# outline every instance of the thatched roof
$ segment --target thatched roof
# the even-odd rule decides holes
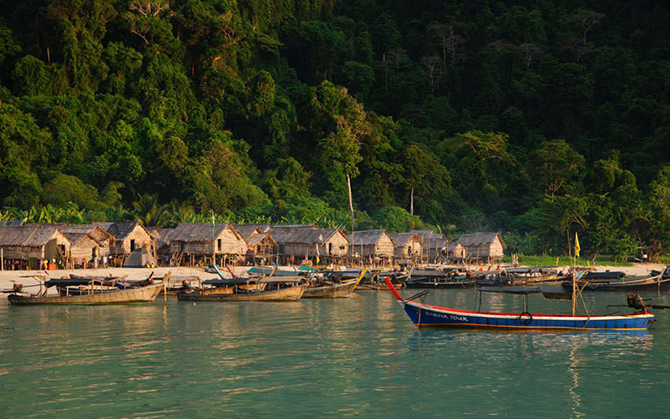
[[[271,234],[278,243],[283,242],[283,238],[293,233],[293,231],[302,230],[313,231],[318,229],[317,227],[311,224],[302,224],[298,225],[273,225],[267,232]]]
[[[275,235],[274,226],[271,234],[277,243],[284,244],[290,243],[293,244],[301,244],[314,245],[323,243],[329,240],[341,230],[336,229],[298,228],[286,230],[284,234],[279,234]],[[344,236],[348,241],[348,238],[345,234]]]
[[[172,228],[163,228],[153,227],[149,229],[150,234],[156,245],[159,248],[170,244],[170,237],[174,229]]]
[[[211,223],[181,223],[169,233],[169,241],[172,242],[178,241],[187,242],[211,242],[214,238],[219,236],[224,230],[228,229],[233,232],[233,234],[241,240],[245,240],[243,238],[230,224],[226,223],[215,224],[213,228]]]
[[[101,228],[113,236],[117,240],[123,240],[129,236],[134,230],[138,226],[145,230],[149,236],[148,230],[140,223],[136,222],[102,222],[100,223],[94,223],[91,225],[97,226]]]
[[[277,225],[272,225],[271,229],[304,229],[302,228],[309,229],[318,229],[317,225],[311,224],[275,224]]]
[[[79,235],[83,234],[89,236],[100,245],[105,240],[114,240],[114,236],[97,225],[91,224],[70,225],[64,224],[53,224],[71,241],[69,235]]]
[[[84,233],[63,233],[66,238],[70,241],[71,245],[74,246],[78,244],[81,240],[83,240],[88,237],[89,238],[94,242],[97,242],[91,238],[88,234]]]
[[[55,226],[45,225],[24,225],[22,226],[0,226],[0,246],[35,247],[42,247],[55,237],[62,234]]]
[[[396,246],[406,246],[410,240],[414,239],[416,241],[423,244],[423,238],[421,234],[412,232],[407,232],[405,233],[390,233],[389,235],[393,241]]]
[[[462,249],[464,247],[458,242],[453,242],[448,245],[447,248],[448,251],[454,251],[460,248]]]
[[[437,233],[432,230],[412,230],[411,233],[418,233],[425,237],[431,236],[435,234],[439,234],[441,233]]]
[[[254,224],[246,224],[243,226],[250,227],[260,229],[261,232],[264,233],[268,232],[272,227],[272,225],[270,224],[256,223]],[[235,228],[237,227],[235,226],[234,226]]]
[[[472,246],[478,246],[492,243],[497,239],[499,239],[503,247],[507,247],[506,246],[500,235],[500,233],[496,232],[484,232],[484,233],[462,234],[458,240],[458,242],[465,247]]]
[[[152,230],[152,237],[159,238],[166,242],[169,242],[173,233],[175,229],[173,228],[156,228]]]
[[[260,228],[254,225],[232,225],[232,226],[245,240],[249,241],[249,240],[253,235],[264,232]]]
[[[379,229],[377,230],[368,230],[354,231],[354,245],[377,245],[377,244],[385,234],[389,234],[385,230]],[[351,240],[350,236],[347,237]],[[391,239],[392,243],[393,241],[392,237]]]
[[[272,242],[275,247],[277,244],[271,234],[267,233],[260,233],[262,234],[257,234],[252,237],[248,240],[248,245],[253,246],[254,246],[262,242],[263,240],[268,239]]]

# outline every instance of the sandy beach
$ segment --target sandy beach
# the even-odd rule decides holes
[[[103,276],[119,276],[131,280],[137,280],[146,278],[153,272],[154,276],[161,277],[170,272],[172,276],[177,277],[192,276],[199,277],[204,280],[216,277],[216,274],[205,272],[204,268],[198,267],[158,267],[154,268],[117,268],[95,269],[58,270],[50,271],[48,277],[44,271],[0,271],[0,290],[10,290],[15,282],[24,285],[26,291],[37,290],[36,286],[41,278],[59,278],[68,276],[72,273],[80,275]],[[650,271],[663,269],[663,264],[647,263],[626,267],[597,266],[596,270],[600,272],[609,271],[622,271],[631,276],[646,276]],[[246,266],[236,266],[230,269],[237,275],[243,275],[250,268]],[[222,271],[225,276],[229,275],[225,268]],[[3,299],[8,294],[1,294]],[[478,269],[473,266],[474,270]]]

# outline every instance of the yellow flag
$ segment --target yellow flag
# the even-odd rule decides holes
[[[580,250],[581,250],[579,242],[578,234],[576,232],[575,235],[575,255],[578,259],[580,256]]]

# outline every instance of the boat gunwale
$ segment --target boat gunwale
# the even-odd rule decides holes
[[[582,316],[574,316],[567,314],[532,314],[533,318],[538,320],[545,319],[578,320],[588,320],[592,321],[605,320],[612,320],[640,318],[654,317],[653,313],[646,311],[641,311],[626,315],[604,315]],[[426,304],[403,300],[403,304],[418,308],[439,312],[446,314],[468,314],[474,316],[486,317],[509,318],[515,319],[525,313],[501,313],[478,311],[454,309],[446,307],[434,306]]]

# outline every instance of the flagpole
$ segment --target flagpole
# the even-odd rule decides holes
[[[212,208],[211,212],[212,216],[212,240],[213,260],[213,265],[216,266],[216,258],[215,253],[216,249],[215,230],[215,218],[214,213]]]
[[[576,313],[576,286],[577,288],[576,281],[576,260],[579,253],[581,249],[580,246],[577,232],[575,232],[575,249],[573,257],[572,285],[572,316],[574,317]]]

